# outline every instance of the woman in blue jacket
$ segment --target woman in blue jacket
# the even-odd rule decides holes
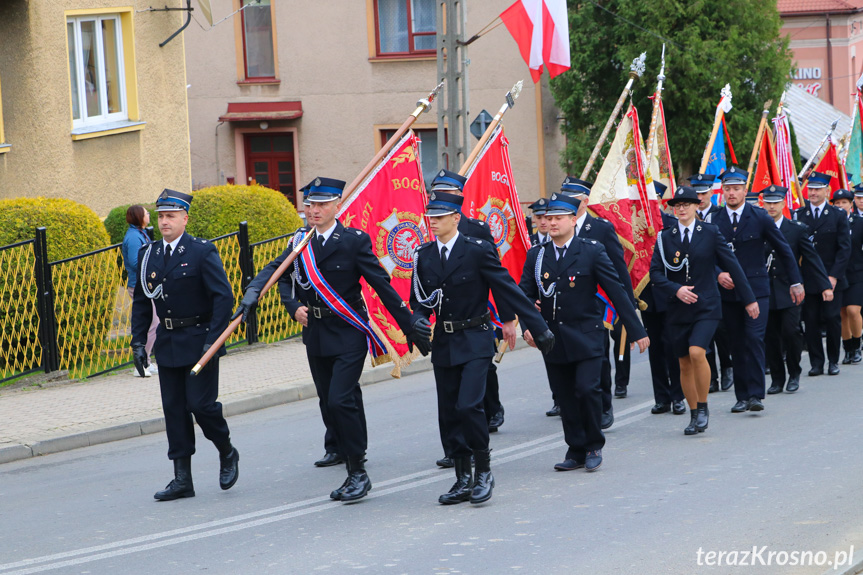
[[[128,274],[127,289],[131,299],[134,295],[134,291],[138,278],[138,255],[141,247],[149,243],[150,239],[144,230],[149,225],[150,217],[149,213],[143,206],[135,204],[128,207],[126,214],[126,220],[129,225],[122,243],[122,252],[125,268]],[[157,326],[159,322],[154,305],[153,312],[153,318],[147,334],[146,351],[149,359],[155,340]],[[156,365],[150,362],[144,371],[144,378],[158,373]],[[136,370],[132,370],[136,376],[140,376]]]

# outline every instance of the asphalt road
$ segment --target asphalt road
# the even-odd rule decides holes
[[[199,435],[199,453],[192,459],[197,497],[168,503],[154,502],[153,496],[172,476],[163,433],[0,466],[0,575],[35,573],[151,574],[464,573],[808,573],[823,574],[838,560],[849,567],[848,550],[863,559],[863,456],[861,452],[863,367],[845,367],[838,377],[803,378],[799,393],[768,397],[762,414],[730,414],[733,391],[710,395],[710,430],[690,438],[681,433],[689,417],[649,414],[652,398],[646,357],[636,357],[628,399],[615,400],[616,423],[608,432],[603,466],[597,473],[552,471],[565,452],[559,419],[544,416],[551,400],[538,351],[524,350],[508,354],[500,368],[506,423],[492,438],[492,466],[497,485],[492,500],[482,506],[439,506],[436,498],[453,483],[452,470],[437,470],[433,461],[441,456],[433,379],[427,372],[364,389],[370,438],[368,471],[374,485],[370,496],[352,506],[329,501],[328,492],[343,482],[344,466],[319,470],[311,465],[323,452],[322,429],[316,401],[304,401],[233,418],[229,421],[241,458],[239,483],[227,493],[218,490],[216,450]],[[723,565],[711,567],[709,552],[725,553]]]

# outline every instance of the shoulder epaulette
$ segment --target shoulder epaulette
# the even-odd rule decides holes
[[[360,235],[364,232],[363,231],[359,229],[351,227],[345,227],[345,231],[348,232],[352,232],[356,234],[356,235]]]

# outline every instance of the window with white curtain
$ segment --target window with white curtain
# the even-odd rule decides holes
[[[243,0],[242,22],[246,79],[275,78],[275,67],[272,14],[270,0]]]
[[[73,124],[73,128],[80,128],[128,119],[121,21],[119,15],[106,14],[67,18],[67,35]]]
[[[433,53],[436,49],[436,0],[375,0],[375,15],[378,51],[378,55],[404,55]]]

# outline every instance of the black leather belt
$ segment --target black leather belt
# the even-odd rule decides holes
[[[160,318],[160,322],[166,329],[171,330],[207,322],[210,322],[211,316],[207,316],[197,316],[186,318]]]
[[[442,321],[445,333],[451,333],[469,328],[487,324],[490,320],[490,312],[487,312],[481,316],[465,320],[455,321]]]
[[[316,306],[309,306],[309,315],[317,319],[329,317],[338,315],[328,306],[325,305],[320,307]],[[362,313],[366,311],[364,300],[360,299],[347,305],[359,313]]]

